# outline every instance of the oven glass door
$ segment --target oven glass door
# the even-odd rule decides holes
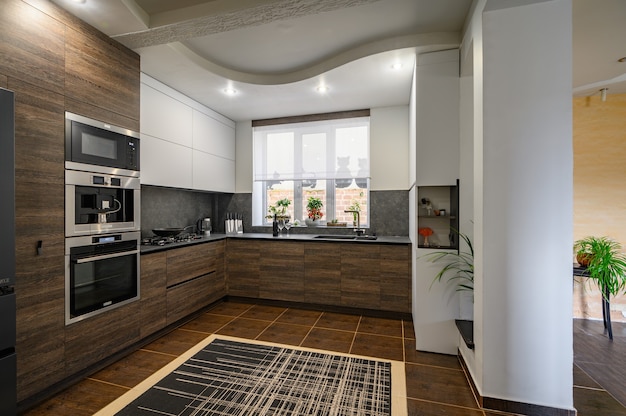
[[[123,305],[139,298],[139,253],[137,247],[137,240],[133,240],[71,248],[69,255],[69,270],[68,295],[69,310],[68,323],[83,319],[110,308]]]

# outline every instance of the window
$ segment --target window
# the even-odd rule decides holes
[[[360,208],[361,227],[367,227],[369,223],[369,116],[258,126],[253,125],[253,138],[254,146],[253,225],[270,225],[272,220],[266,217],[269,207],[281,199],[287,198],[292,201],[288,211],[292,221],[298,220],[302,223],[307,218],[306,203],[310,196],[319,197],[323,202],[323,221],[331,222],[334,218],[339,222],[347,222],[350,227],[353,221],[353,214],[343,212],[356,205]]]

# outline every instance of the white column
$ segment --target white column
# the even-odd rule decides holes
[[[573,409],[572,386],[572,258],[571,249],[573,222],[572,208],[573,177],[571,88],[572,82],[572,17],[570,0],[537,0],[499,1],[489,0],[482,13],[482,61],[483,99],[482,176],[480,209],[475,211],[480,229],[477,242],[481,260],[477,266],[476,327],[476,365],[482,367],[475,372],[481,375],[478,386],[483,396],[564,409]]]

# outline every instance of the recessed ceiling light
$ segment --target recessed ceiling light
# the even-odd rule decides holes
[[[321,93],[325,93],[328,92],[329,88],[328,87],[324,85],[321,85],[316,88],[317,92]]]
[[[395,70],[401,69],[402,67],[402,63],[395,63],[391,65],[391,68]]]
[[[226,88],[222,91],[226,94],[231,96],[236,94],[237,92],[238,91],[232,88]]]

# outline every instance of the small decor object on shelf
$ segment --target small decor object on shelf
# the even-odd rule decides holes
[[[431,245],[430,244],[427,238],[433,234],[433,230],[431,228],[427,227],[421,227],[423,228],[419,228],[418,232],[424,239],[423,245],[424,247],[428,247]]]
[[[323,202],[320,198],[312,196],[308,198],[306,209],[308,218],[304,222],[309,226],[317,226],[319,221],[324,215],[321,210],[323,206]]]
[[[427,198],[422,198],[421,200],[422,206],[425,210],[426,209],[428,217],[429,216],[431,216],[433,212],[433,207],[431,201]]]

